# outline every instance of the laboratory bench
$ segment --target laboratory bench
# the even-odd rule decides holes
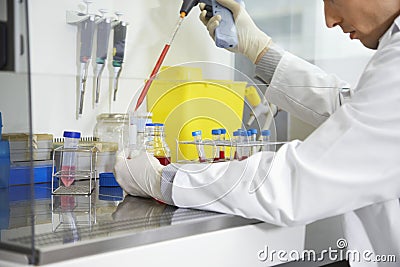
[[[0,190],[0,241],[0,266],[8,267],[32,265],[43,266],[86,266],[90,264],[97,266],[161,266],[232,266],[274,266],[281,262],[277,261],[271,262],[259,260],[259,257],[266,248],[272,250],[301,251],[304,247],[305,227],[278,227],[255,220],[230,215],[198,210],[177,208],[160,203],[155,200],[124,195],[119,187],[101,187],[97,184],[91,195],[52,195],[50,182],[32,185],[12,186]]]

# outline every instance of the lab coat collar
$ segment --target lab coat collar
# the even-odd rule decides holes
[[[400,31],[400,16],[398,16],[395,20],[393,25],[394,26],[390,28],[392,29],[391,31],[391,35],[392,35],[397,32]]]
[[[394,21],[394,22],[390,28],[387,31],[379,40],[378,50],[381,46],[384,46],[390,39],[392,35],[400,31],[400,16],[398,16]]]

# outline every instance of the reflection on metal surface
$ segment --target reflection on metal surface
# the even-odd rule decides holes
[[[76,238],[77,227],[82,225],[90,227],[96,223],[96,212],[95,205],[92,205],[92,200],[93,196],[84,196],[62,195],[53,195],[51,199],[52,201],[52,228],[53,232],[61,230],[69,230],[74,231],[74,237],[73,242]]]
[[[35,200],[35,234],[34,239],[36,252],[38,256],[36,264],[44,264],[126,248],[134,247],[228,228],[256,223],[259,221],[245,219],[240,217],[197,210],[183,209],[166,205],[151,199],[127,196],[121,201],[120,191],[108,191],[103,195],[98,185],[90,196],[76,195],[51,195],[51,184],[41,184],[41,189],[46,190],[47,194],[38,195],[40,199]],[[9,225],[1,230],[1,236],[0,249],[19,252],[25,255],[27,246],[32,242],[31,232],[26,219],[29,214],[25,213],[32,204],[28,197],[14,200],[10,198],[8,204],[10,208]],[[112,192],[117,192],[114,196]]]
[[[80,241],[91,240],[107,237],[114,237],[123,235],[128,232],[133,233],[138,233],[146,230],[158,228],[171,225],[172,221],[176,224],[182,223],[186,221],[192,221],[209,218],[218,215],[214,213],[197,210],[180,209],[161,204],[154,200],[150,199],[145,199],[127,196],[124,201],[120,203],[117,208],[112,214],[112,221],[107,221],[89,224],[81,224],[80,216],[77,212],[78,208],[78,204],[71,199],[65,200],[68,202],[63,205],[71,205],[59,214],[55,214],[53,224],[53,231],[46,232],[35,235],[35,244],[39,249],[44,247],[48,248],[53,246]],[[30,241],[31,236],[21,236],[23,237],[8,240],[17,244],[23,244]],[[175,217],[174,215],[177,210],[181,210]],[[89,216],[87,213],[86,220]]]

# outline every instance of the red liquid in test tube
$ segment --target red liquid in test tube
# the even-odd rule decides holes
[[[159,161],[161,165],[166,166],[171,163],[171,158],[169,157],[156,157]]]
[[[65,166],[63,165],[61,169],[61,180],[64,185],[64,186],[68,187],[73,184],[73,183],[75,180],[75,176],[76,166]]]
[[[81,134],[78,132],[74,132],[64,131],[64,148],[62,157],[61,174],[61,178],[60,176],[62,182],[65,187],[70,187],[74,183],[76,175],[77,156],[77,152],[76,152]]]

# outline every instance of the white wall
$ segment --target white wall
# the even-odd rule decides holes
[[[360,76],[369,60],[374,53],[374,50],[368,49],[362,45],[360,41],[350,39],[348,34],[344,34],[341,28],[339,27],[328,29],[325,24],[323,8],[323,3],[321,0],[317,5],[315,17],[315,37],[315,50],[314,63],[329,73],[334,73],[344,80],[350,83],[352,87],[355,87]]]
[[[32,72],[32,78],[33,132],[38,133],[52,133],[56,137],[62,136],[64,129],[81,131],[84,136],[91,136],[98,114],[110,112],[117,113],[125,113],[129,104],[136,93],[150,73],[164,45],[169,39],[178,19],[178,15],[182,0],[161,1],[157,0],[138,1],[108,0],[94,0],[89,12],[93,13],[102,7],[111,11],[120,11],[124,13],[122,19],[129,22],[125,60],[120,80],[119,89],[116,102],[110,101],[110,78],[112,71],[108,63],[109,68],[104,70],[101,83],[100,106],[93,108],[93,63],[90,67],[85,96],[85,104],[82,118],[76,120],[76,107],[78,68],[77,59],[77,27],[66,23],[66,10],[77,10],[79,0],[36,0],[29,2],[29,18]],[[185,20],[165,60],[164,65],[173,65],[193,61],[212,61],[229,65],[233,65],[233,57],[229,52],[215,47],[198,17],[199,11],[196,6]],[[109,57],[111,53],[111,35]]]

